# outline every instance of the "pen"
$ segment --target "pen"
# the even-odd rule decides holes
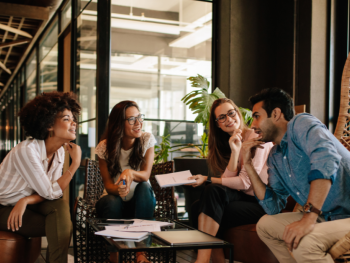
[[[123,179],[123,185],[126,185],[125,179]],[[126,197],[125,195],[124,201],[126,201]]]

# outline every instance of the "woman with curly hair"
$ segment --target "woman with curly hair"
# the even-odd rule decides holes
[[[148,182],[153,164],[155,139],[151,133],[141,131],[144,119],[144,115],[140,114],[138,105],[133,101],[122,101],[114,106],[110,114],[106,129],[101,141],[96,148],[95,152],[98,156],[100,169],[105,188],[104,192],[101,199],[96,204],[97,213],[99,217],[115,219],[128,218],[152,218],[156,201],[150,183]]]
[[[28,139],[20,143],[9,152],[0,166],[0,230],[15,232],[26,237],[32,237],[47,236],[49,248],[47,255],[47,262],[67,262],[68,249],[72,232],[72,226],[68,204],[61,197],[63,192],[69,184],[81,161],[81,148],[70,141],[76,139],[77,116],[80,112],[81,108],[73,94],[69,93],[50,92],[39,95],[25,105],[19,113],[20,122]],[[65,148],[73,160],[67,171],[62,174],[63,165],[65,156]]]
[[[206,186],[199,201],[193,205],[194,213],[198,215],[198,229],[212,235],[221,237],[223,231],[233,227],[248,224],[255,224],[266,213],[259,204],[254,195],[254,191],[247,173],[242,163],[241,148],[244,141],[255,139],[259,136],[253,130],[248,128],[245,124],[239,109],[230,99],[224,98],[215,100],[211,108],[209,123],[210,127],[208,147],[209,147],[208,158],[209,167],[215,175],[219,175],[219,178],[208,178],[207,176],[197,175],[191,177],[188,179],[196,179],[196,183],[191,184],[196,187],[206,182]],[[255,169],[263,181],[267,183],[267,168],[266,161],[273,144],[267,142],[263,147],[256,150],[253,162]],[[198,250],[197,262],[203,263],[210,262],[211,250]],[[214,249],[212,258],[213,262],[225,262],[224,254],[222,249]]]

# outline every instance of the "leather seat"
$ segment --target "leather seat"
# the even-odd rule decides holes
[[[257,234],[256,229],[256,224],[251,224],[247,225],[244,225],[228,229],[225,233],[223,239],[228,242],[234,245],[234,260],[237,261],[247,263],[278,263],[278,261],[274,255],[266,245],[260,239]],[[295,200],[289,195],[286,206],[281,212],[292,212],[296,204]],[[225,250],[225,257],[228,258],[229,252],[228,250]]]
[[[34,263],[40,254],[41,250],[41,237],[27,238],[15,233],[4,231],[0,231],[0,263]]]
[[[244,225],[237,227],[232,228],[227,231],[224,236],[224,240],[234,245],[234,260],[237,261],[247,263],[257,263],[255,262],[264,263],[278,263],[277,259],[266,245],[261,241],[256,232],[256,224],[251,224],[247,225]],[[228,251],[225,253],[228,255]]]

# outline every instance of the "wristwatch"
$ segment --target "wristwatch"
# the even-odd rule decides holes
[[[323,212],[313,206],[311,203],[306,203],[303,207],[303,211],[304,213],[308,213],[312,212],[318,214],[316,215],[321,215],[322,213]]]
[[[206,182],[205,180],[205,185],[208,185],[212,183],[211,176],[212,175],[208,175],[207,178]]]

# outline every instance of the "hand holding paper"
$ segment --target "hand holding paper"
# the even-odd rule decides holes
[[[166,174],[158,175],[155,176],[156,179],[161,188],[170,187],[175,186],[189,184],[194,183],[197,181],[195,179],[191,180],[188,180],[188,178],[192,176],[191,172],[188,170],[186,171],[178,172]]]

